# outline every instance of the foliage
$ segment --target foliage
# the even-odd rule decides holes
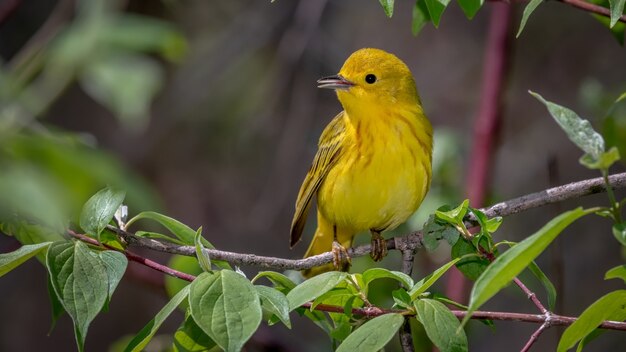
[[[450,4],[451,0],[416,0],[412,12],[412,24],[411,26],[413,35],[417,35],[426,24],[430,22],[436,28],[438,28],[444,11]],[[594,15],[597,20],[610,29],[613,34],[622,45],[624,44],[624,35],[626,28],[624,23],[618,22],[621,15],[624,14],[624,0],[593,0],[591,1],[605,8],[610,8],[610,17]],[[468,19],[472,19],[484,4],[484,0],[458,0],[458,4]],[[530,0],[526,6],[518,29],[516,37],[520,36],[528,20],[532,14],[545,0]],[[394,8],[395,2],[392,0],[379,0],[387,17],[392,17],[394,13]]]

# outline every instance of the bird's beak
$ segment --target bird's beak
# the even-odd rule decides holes
[[[334,76],[330,76],[322,78],[317,81],[318,85],[318,88],[323,88],[339,90],[348,90],[356,84],[346,79],[340,75],[336,75]]]

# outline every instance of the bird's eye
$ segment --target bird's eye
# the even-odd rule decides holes
[[[376,82],[377,79],[375,75],[373,74],[367,74],[365,78],[365,80],[368,84],[372,84]]]

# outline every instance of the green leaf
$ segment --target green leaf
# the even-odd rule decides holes
[[[531,0],[526,6],[523,12],[523,14],[519,28],[515,38],[517,38],[520,36],[524,28],[529,17],[535,10],[538,6],[544,2],[544,0]]]
[[[430,215],[428,219],[424,224],[422,228],[423,238],[422,236],[424,248],[428,251],[434,251],[439,245],[440,240],[444,239],[452,246],[458,241],[460,234],[457,229],[448,223],[442,224],[437,221],[434,215]]]
[[[106,227],[112,219],[116,211],[123,203],[125,196],[125,191],[115,189],[108,187],[99,191],[86,202],[82,210],[80,217],[80,227],[88,234],[95,238],[99,239],[100,234]]]
[[[207,252],[203,251],[204,248],[202,244],[202,227],[200,227],[196,233],[195,240],[194,239],[195,245],[196,256],[200,266],[205,272],[212,272],[211,265],[211,261]]]
[[[184,243],[188,245],[193,245],[195,241],[196,231],[195,231],[186,225],[170,217],[151,211],[146,211],[138,214],[127,222],[127,227],[129,227],[135,222],[141,219],[149,219],[155,221],[163,226]],[[208,248],[214,248],[212,245],[204,243]]]
[[[127,267],[128,261],[125,255],[119,252],[111,250],[97,252],[98,253],[106,269],[106,273],[108,278],[108,294],[105,303],[104,309],[108,311],[108,305],[115,290],[122,278]]]
[[[442,14],[448,5],[451,0],[424,0],[427,7],[432,20],[434,27],[438,28]]]
[[[425,3],[425,0],[417,0],[413,8],[412,15],[412,33],[415,37],[420,33],[423,28],[431,19],[431,18]]]
[[[614,224],[612,227],[612,232],[614,236],[622,245],[622,246],[626,246],[626,222],[623,222],[618,224]]]
[[[484,0],[458,0],[458,2],[461,8],[468,19],[472,19],[478,11],[482,6],[484,2]]]
[[[468,211],[469,205],[469,199],[465,199],[460,205],[453,209],[448,211],[436,210],[434,215],[439,219],[448,223],[452,225],[456,225],[463,222],[463,218],[464,218]]]
[[[478,209],[469,207],[469,211],[474,215],[480,227],[481,227],[481,231],[485,231],[488,233],[492,233],[496,231],[502,223],[503,219],[502,217],[498,216],[492,218],[488,218],[482,210]]]
[[[132,51],[153,52],[157,52],[170,61],[178,61],[184,56],[187,50],[187,45],[183,35],[171,24],[166,21],[146,16],[131,15],[127,13],[121,16],[117,16],[112,20],[108,24],[102,32],[103,37],[102,40],[109,45]]]
[[[413,286],[409,292],[412,300],[418,299],[418,296],[425,292],[442,276],[447,272],[447,270],[461,260],[461,258],[456,258],[451,261],[445,264],[418,282]]]
[[[191,285],[189,300],[191,315],[204,332],[223,349],[228,352],[241,350],[245,343],[257,329],[262,319],[262,310],[258,293],[252,284],[245,277],[231,270],[223,270],[211,273],[204,273],[197,277]]]
[[[584,311],[573,324],[568,327],[562,335],[557,348],[557,352],[563,352],[574,346],[580,340],[594,331],[603,321],[608,320],[617,315],[624,316],[626,303],[626,290],[619,290],[606,294],[595,302]]]
[[[176,238],[163,234],[154,232],[146,231],[139,231],[135,232],[135,236],[165,241],[180,245],[185,245],[187,244],[183,242]]]
[[[20,265],[32,257],[36,255],[46,249],[51,245],[51,242],[46,242],[42,243],[28,245],[24,245],[18,249],[12,252],[0,254],[0,277],[4,276],[7,273]]]
[[[47,284],[48,296],[50,301],[51,309],[51,324],[48,333],[49,336],[57,324],[56,323],[60,317],[65,311],[62,304],[58,298],[55,292],[49,275],[47,277]]]
[[[291,290],[287,295],[287,298],[289,302],[289,310],[292,311],[305,303],[313,300],[334,288],[348,276],[346,272],[331,271],[319,275],[305,281]]]
[[[77,343],[79,350],[83,350],[84,341],[90,323],[102,309],[119,281],[126,266],[125,257],[123,261],[116,255],[102,251],[91,250],[87,245],[79,241],[74,242],[57,242],[52,244],[48,251],[46,261],[52,285],[59,300],[74,322]]]
[[[428,337],[441,352],[456,352],[468,350],[468,343],[464,330],[460,328],[459,320],[454,315],[444,304],[438,301],[430,299],[421,299],[414,302],[417,314],[416,317],[423,325]]]
[[[624,12],[624,7],[626,0],[608,0],[610,5],[610,28],[614,27]]]
[[[396,0],[379,0],[379,1],[382,6],[387,17],[391,18],[393,14],[394,8],[394,1]]]
[[[182,326],[178,328],[174,335],[174,339],[173,343],[175,352],[202,352],[210,350],[217,345],[196,323],[191,315],[188,315],[185,320]]]
[[[622,265],[613,268],[607,271],[604,278],[605,280],[612,279],[622,279],[626,284],[626,265]]]
[[[254,285],[261,300],[261,306],[263,310],[277,317],[289,328],[291,328],[291,324],[289,316],[289,302],[284,294],[273,288],[260,285]]]
[[[402,308],[407,309],[412,306],[411,305],[412,300],[410,296],[406,290],[402,288],[392,291],[392,297],[396,306]]]
[[[573,111],[567,108],[546,100],[540,95],[529,90],[530,94],[544,104],[552,116],[566,133],[569,139],[581,149],[592,157],[597,161],[605,150],[605,143],[603,137],[593,129],[589,121],[581,118]]]
[[[150,106],[152,100],[163,84],[165,76],[162,68],[156,60],[144,55],[131,54],[123,51],[117,51],[95,56],[79,77],[81,85],[86,92],[95,100],[113,112],[126,127],[137,130],[145,128],[148,122]]]
[[[495,216],[497,217],[490,218],[486,221],[484,229],[488,232],[490,233],[494,233],[499,228],[503,221],[503,218],[499,216]]]
[[[149,219],[155,221],[163,226],[178,238],[179,240],[188,245],[194,245],[195,243],[196,232],[186,225],[170,217],[151,211],[146,211],[138,214],[127,222],[126,226],[128,227],[135,222],[141,219]],[[215,260],[212,263],[223,269],[231,269],[231,266],[227,262]],[[216,248],[208,241],[202,237],[201,241],[205,248],[214,249]]]
[[[555,287],[543,271],[539,268],[537,264],[533,261],[529,265],[530,270],[533,274],[541,283],[545,288],[548,300],[548,305],[550,312],[554,309],[556,302],[557,293]]]
[[[311,309],[315,309],[318,305],[323,303],[328,304],[331,302],[336,303],[336,305],[340,305],[342,301],[346,301],[350,298],[355,296],[355,292],[354,292],[346,287],[336,287],[323,294],[318,297],[312,302]]]
[[[595,169],[606,170],[616,162],[620,160],[620,156],[619,151],[616,147],[611,147],[608,152],[603,152],[597,159],[588,154],[583,155],[579,160],[582,165],[590,169]]]
[[[297,285],[294,282],[286,276],[282,274],[276,272],[270,271],[260,271],[250,282],[254,283],[259,279],[264,277],[268,279],[274,286],[274,288],[286,295],[290,291]]]
[[[200,267],[198,261],[195,257],[180,255],[172,255],[170,259],[167,263],[167,266],[175,270],[195,276],[197,276],[204,272]],[[190,284],[190,282],[168,275],[164,275],[165,285],[165,290],[167,294],[167,297],[172,298],[182,289]],[[188,301],[186,300],[181,303],[180,308],[181,311],[187,311],[188,307]]]
[[[176,294],[156,315],[131,341],[124,350],[126,352],[138,352],[143,351],[162,324],[169,316],[183,301],[189,295],[190,285],[188,285]]]
[[[22,217],[40,225],[40,230],[35,232],[53,232],[57,237],[66,231],[69,211],[68,197],[65,190],[56,179],[49,175],[49,171],[34,167],[41,163],[41,155],[37,155],[35,160],[24,160],[33,164],[28,166],[18,162],[2,163],[0,175],[0,198],[2,202],[2,208],[0,208],[0,216],[6,216],[6,218]],[[3,141],[2,154],[10,153],[9,161],[15,158],[26,159],[26,157],[19,155],[21,151],[12,138],[10,143]],[[28,232],[27,237],[31,237],[32,241],[20,241],[24,244],[32,244],[41,242],[32,237],[42,237]],[[23,231],[26,226],[31,230],[36,226],[32,224],[25,224],[19,228]],[[45,242],[54,238],[46,238]]]
[[[492,263],[487,268],[478,279],[472,289],[470,296],[470,302],[467,315],[463,320],[464,325],[474,311],[504,287],[536,258],[566,227],[579,218],[583,216],[594,212],[596,209],[583,210],[581,207],[576,209],[566,212],[558,216],[545,225],[534,234],[519,243],[501,255]]]
[[[332,339],[333,339],[340,342],[346,339],[352,331],[353,325],[348,321],[340,323],[335,329],[333,329],[330,335]]]
[[[412,278],[406,274],[398,271],[391,271],[387,269],[383,268],[373,268],[365,271],[362,275],[362,277],[366,287],[368,287],[371,282],[375,280],[383,278],[387,278],[395,280],[403,284],[405,288],[409,289],[413,287],[414,283]]]
[[[473,281],[477,280],[479,276],[483,273],[489,264],[489,260],[480,256],[466,256],[469,254],[476,254],[476,248],[469,242],[461,237],[451,249],[451,257],[455,258],[464,257],[456,265],[459,270],[469,279]]]
[[[392,313],[379,316],[366,322],[346,338],[341,345],[337,348],[336,352],[350,352],[354,351],[365,352],[376,352],[382,349],[394,336],[404,322],[404,317],[400,314]]]

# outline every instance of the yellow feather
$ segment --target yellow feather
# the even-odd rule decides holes
[[[342,80],[333,86],[344,109],[326,128],[319,141],[319,149],[303,183],[296,202],[296,210],[291,229],[291,243],[292,247],[300,238],[313,196],[317,195],[318,211],[318,227],[306,257],[330,251],[334,235],[343,246],[350,247],[356,233],[367,230],[381,231],[393,229],[405,221],[420,205],[428,190],[431,177],[432,127],[424,114],[411,72],[405,64],[395,56],[378,49],[361,49],[348,57],[337,78]],[[332,269],[332,265],[308,271],[304,274],[310,276]]]

